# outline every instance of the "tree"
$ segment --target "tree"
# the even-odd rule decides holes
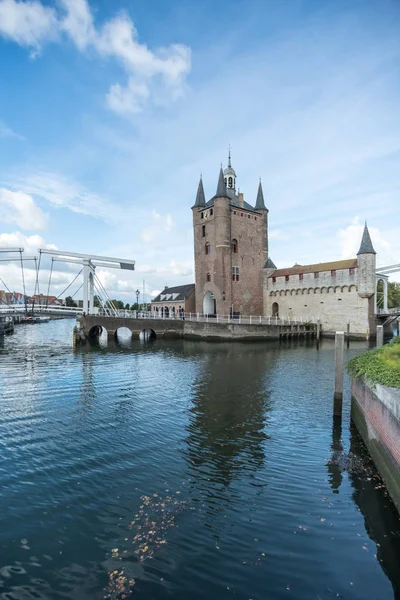
[[[113,299],[106,302],[106,307],[109,308],[124,309],[124,303],[120,300]]]
[[[69,296],[65,298],[65,305],[68,307],[77,307],[77,303],[75,302],[71,296]]]
[[[125,310],[130,310],[130,306],[129,303],[126,303],[125,308]]]
[[[101,304],[100,297],[97,295],[95,295],[94,298],[94,307],[99,308],[101,308]]]
[[[396,282],[389,282],[388,285],[388,308],[395,308],[400,307],[400,283]]]

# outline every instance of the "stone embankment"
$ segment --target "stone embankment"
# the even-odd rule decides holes
[[[384,386],[378,383],[374,384],[370,382],[365,378],[361,376],[352,379],[352,400],[351,411],[352,419],[363,439],[388,489],[390,496],[400,513],[400,389]]]

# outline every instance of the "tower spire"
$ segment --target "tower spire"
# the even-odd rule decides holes
[[[200,176],[200,180],[198,186],[195,203],[194,206],[196,207],[200,207],[205,206],[206,202],[205,201],[204,186],[203,188],[202,176]]]
[[[232,165],[231,164],[231,146],[229,143],[228,150],[228,166],[230,169]]]
[[[220,169],[218,182],[217,189],[215,196],[216,197],[229,197],[227,193],[227,190],[224,178],[224,174],[222,168],[222,166]]]
[[[366,221],[365,220],[365,225],[364,229],[361,243],[360,248],[357,254],[357,255],[364,254],[376,254],[376,253],[373,247]]]
[[[261,178],[260,179],[258,189],[256,202],[255,207],[256,210],[266,210],[266,207],[264,201],[263,191],[262,187]]]

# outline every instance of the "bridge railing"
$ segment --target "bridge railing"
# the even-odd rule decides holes
[[[377,309],[377,314],[380,315],[400,314],[400,307],[394,307],[396,308],[382,309],[384,308]]]
[[[59,305],[43,305],[30,303],[25,306],[25,304],[5,305],[0,305],[0,314],[15,315],[22,315],[26,313],[45,314],[76,315],[82,314],[82,308],[74,307],[70,307]]]
[[[168,315],[159,313],[152,311],[143,311],[117,310],[115,316],[123,318],[146,319],[155,319],[169,321],[177,321],[184,320],[194,322],[227,323],[235,323],[251,325],[300,325],[317,324],[317,318],[306,319],[304,318],[281,318],[277,316],[249,315],[210,315],[198,313],[186,313],[183,315],[178,315],[172,314]],[[107,316],[111,316],[100,309],[98,315]]]

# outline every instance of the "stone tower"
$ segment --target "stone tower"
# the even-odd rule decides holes
[[[375,294],[376,278],[376,253],[373,247],[367,225],[366,223],[365,226],[359,251],[357,254],[357,287],[358,295],[362,298],[370,298]]]
[[[193,217],[196,296],[196,313],[212,315],[259,315],[263,314],[263,268],[268,259],[268,211],[265,206],[262,187],[260,181],[255,207],[245,202],[243,193],[236,192],[236,173],[231,164],[231,157],[229,152],[228,165],[224,171],[220,170],[216,194],[206,203],[202,179],[200,179],[195,203],[192,209]]]

